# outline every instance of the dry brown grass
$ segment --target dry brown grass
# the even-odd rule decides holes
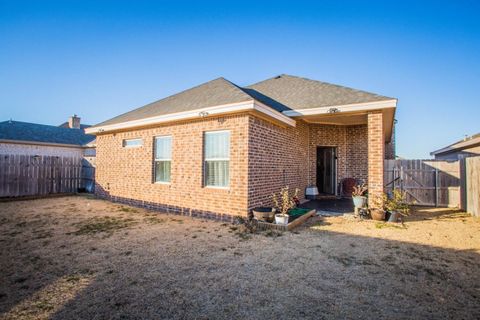
[[[82,196],[0,203],[0,319],[111,319],[146,318],[154,319],[295,318],[379,318],[398,319],[453,318],[476,319],[480,318],[480,271],[480,221],[455,210],[417,208],[404,224],[394,225],[369,221],[356,222],[338,217],[314,218],[295,232],[282,234],[270,231],[257,234],[242,226],[155,213]]]

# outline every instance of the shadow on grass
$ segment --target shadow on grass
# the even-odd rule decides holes
[[[414,206],[412,209],[413,214],[404,218],[405,222],[411,222],[427,220],[445,220],[463,218],[471,217],[471,215],[459,209],[455,208],[437,208],[429,207]]]

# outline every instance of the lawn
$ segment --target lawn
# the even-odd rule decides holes
[[[327,318],[400,319],[451,318],[480,319],[480,221],[451,209],[416,209],[404,224],[394,225],[368,221],[359,222],[338,217],[316,217],[294,232],[248,234],[238,225],[154,213],[85,196],[67,197],[0,203],[0,319],[193,319]]]

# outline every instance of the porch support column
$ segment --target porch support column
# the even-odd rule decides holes
[[[373,111],[368,113],[368,192],[369,196],[368,201],[369,208],[374,208],[374,198],[382,194],[383,190],[384,161],[385,143],[383,125],[383,116],[382,111]]]

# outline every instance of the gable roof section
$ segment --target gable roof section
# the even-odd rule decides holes
[[[95,125],[95,127],[115,124],[170,114],[195,110],[222,105],[239,103],[249,101],[253,101],[253,98],[231,82],[223,78],[218,78],[208,82],[157,101],[123,114],[101,123]]]
[[[324,107],[341,107],[346,109],[340,111],[355,111],[367,108],[374,109],[396,107],[396,99],[328,83],[287,75],[282,75],[245,87],[240,87],[223,78],[216,79],[136,109],[113,118],[86,129],[86,133],[94,133],[106,131],[123,130],[130,128],[146,126],[173,121],[183,120],[201,117],[209,115],[217,115],[226,113],[251,111],[258,112],[281,124],[295,126],[295,120],[289,117],[301,115],[300,111],[307,109],[307,113],[325,113]]]
[[[480,133],[479,133],[458,141],[452,144],[440,149],[431,152],[430,155],[435,156],[433,155],[437,155],[444,154],[459,151],[470,148],[478,146],[480,146]]]
[[[0,122],[0,140],[24,141],[28,142],[47,143],[74,145],[82,146],[94,140],[96,136],[87,134],[86,135],[83,129],[74,129],[48,125],[15,121],[8,121]]]
[[[284,74],[279,76],[262,81],[244,88],[244,90],[256,99],[264,103],[281,112],[293,110],[297,110],[355,104],[393,100],[396,99],[329,83]]]

